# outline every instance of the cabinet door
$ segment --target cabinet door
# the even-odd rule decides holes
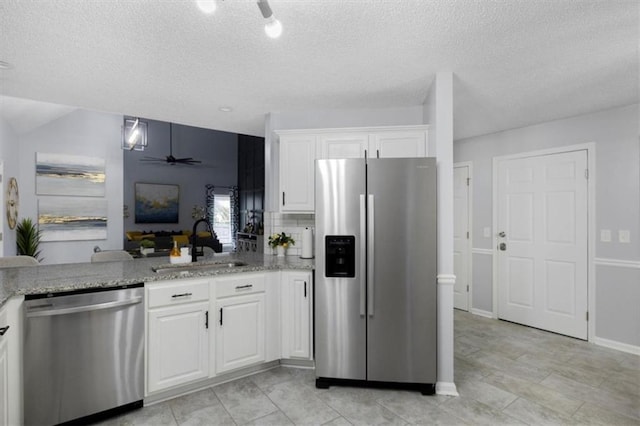
[[[283,358],[291,358],[310,359],[312,354],[311,343],[312,328],[311,323],[312,289],[311,274],[308,272],[283,272],[284,279],[282,309],[282,335],[283,349],[282,347]]]
[[[280,140],[279,171],[280,198],[280,212],[314,212],[314,189],[315,159],[316,141],[315,136],[281,135]]]
[[[218,317],[216,340],[216,371],[219,373],[265,361],[265,332],[264,293],[255,294],[219,299],[217,303]]]
[[[0,339],[0,424],[5,425],[9,425],[9,385],[8,346],[7,337],[3,335]],[[6,325],[0,325],[3,327]]]
[[[11,298],[0,311],[0,328],[4,331],[0,338],[0,425],[16,425],[23,424],[23,417],[22,362],[23,357],[22,348],[22,321],[23,315],[22,308],[23,296]]]
[[[148,312],[148,381],[147,388],[149,393],[208,377],[208,301],[199,303],[186,304],[168,308],[152,310]]]
[[[368,148],[369,141],[369,137],[367,133],[352,133],[342,133],[319,135],[319,146],[318,159],[365,158],[365,152]]]
[[[370,146],[371,152],[370,157],[387,158],[405,158],[426,157],[428,152],[427,143],[427,131],[417,130],[405,130],[403,131],[388,131],[372,133]]]

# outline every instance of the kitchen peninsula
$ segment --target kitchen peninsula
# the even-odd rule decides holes
[[[115,287],[142,282],[149,283],[171,279],[179,279],[251,272],[286,270],[311,270],[315,267],[313,259],[302,259],[296,256],[279,257],[268,255],[244,253],[240,254],[217,254],[209,257],[199,258],[198,264],[209,262],[231,262],[237,260],[247,264],[232,268],[195,270],[187,272],[183,271],[172,273],[155,273],[152,269],[168,263],[168,257],[142,258],[131,261],[42,265],[35,267],[9,268],[0,269],[0,309],[11,296],[78,290],[107,287]]]
[[[114,404],[63,418],[57,413],[37,413],[43,398],[29,392],[39,392],[42,375],[35,378],[30,373],[41,361],[33,358],[52,350],[67,354],[46,358],[62,360],[76,353],[91,357],[73,365],[92,365],[76,375],[91,376],[105,372],[110,363],[100,361],[104,356],[135,345],[134,354],[139,354],[139,360],[128,364],[127,390],[134,381],[140,396],[125,404],[130,408],[170,398],[282,364],[291,364],[306,367],[313,367],[312,313],[314,260],[247,253],[209,256],[189,265],[169,265],[166,258],[150,258],[110,262],[48,265],[0,269],[0,320],[11,328],[0,344],[0,357],[8,366],[0,376],[0,382],[5,381],[9,391],[0,402],[7,409],[9,419],[18,424],[54,424],[118,408]],[[48,297],[52,293],[71,295],[85,292],[103,294],[135,287],[139,288],[145,299],[138,297],[139,315],[132,312],[114,317],[112,326],[98,325],[100,316],[91,309],[62,307],[55,314],[57,300],[68,296]],[[64,338],[39,338],[34,340],[32,335],[46,314],[39,310],[50,311],[53,316],[64,313],[66,328],[71,324],[81,324],[91,338],[85,350],[77,351],[83,343],[69,344],[67,333]],[[136,318],[141,337],[122,341],[118,334],[104,336],[104,329],[117,329],[125,319]],[[91,304],[102,311],[121,311],[122,301]],[[54,336],[54,323],[48,320],[44,329]],[[89,385],[83,396],[89,395],[96,387]],[[66,371],[55,365],[45,371]],[[130,336],[130,329],[123,329],[120,336]],[[33,401],[40,401],[38,406],[31,407]],[[86,397],[84,406],[91,405]],[[51,383],[63,382],[52,378]],[[115,356],[122,360],[129,356]]]

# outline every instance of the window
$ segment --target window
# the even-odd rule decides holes
[[[213,217],[213,221],[212,225],[219,241],[224,245],[232,244],[232,225],[231,216],[230,195],[220,195],[216,194],[214,199],[212,215]]]
[[[223,246],[223,251],[234,251],[236,248],[236,239],[239,223],[239,218],[238,191],[237,186],[218,186],[218,187],[209,184],[205,186],[207,190],[206,197],[206,202],[207,218],[217,236],[218,240]]]

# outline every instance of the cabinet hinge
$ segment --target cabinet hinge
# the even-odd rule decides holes
[[[470,234],[468,230],[466,233],[466,238],[469,239],[470,238]]]
[[[470,186],[470,182],[471,178],[467,178],[466,181],[467,186]]]
[[[587,310],[586,315],[586,321],[589,321],[589,313]]]
[[[588,179],[589,179],[589,169],[585,169],[585,178]]]
[[[469,285],[466,286],[466,291],[469,292]]]

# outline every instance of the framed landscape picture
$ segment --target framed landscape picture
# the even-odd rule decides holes
[[[107,238],[107,200],[99,199],[89,202],[85,199],[79,198],[57,197],[46,197],[38,200],[38,223],[39,229],[42,233],[42,241],[103,240]]]
[[[93,197],[105,197],[105,160],[101,158],[63,154],[41,153],[36,153],[36,195],[88,196]]]
[[[135,223],[179,223],[179,186],[170,184],[135,183]]]

